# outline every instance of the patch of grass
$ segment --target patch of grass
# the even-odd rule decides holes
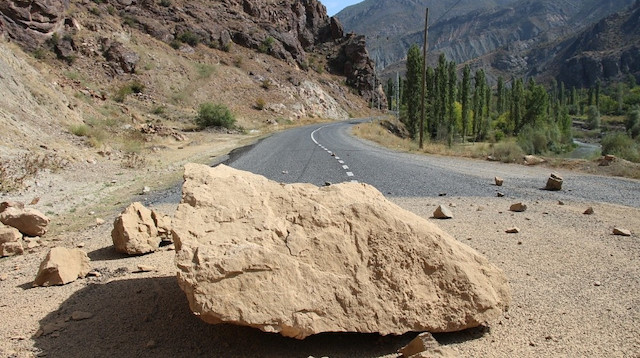
[[[56,172],[62,169],[68,165],[69,161],[61,157],[54,153],[36,154],[29,153],[12,159],[0,159],[0,192],[11,192],[22,189],[25,187],[27,181],[35,178],[40,171],[45,170],[49,170],[52,172]]]
[[[164,106],[160,105],[162,106],[157,106],[152,109],[151,112],[153,114],[157,115],[161,115],[165,114],[166,110],[166,106]]]
[[[255,109],[260,110],[260,111],[264,109],[266,105],[266,101],[261,97],[257,99],[255,105]]]
[[[187,44],[193,47],[197,46],[200,42],[201,41],[200,37],[196,34],[190,31],[186,31],[178,36],[177,39],[182,42]]]
[[[639,163],[640,161],[640,145],[631,138],[626,133],[620,132],[614,132],[606,135],[602,140],[602,154],[606,155],[611,154],[632,162]]]
[[[160,6],[166,7],[170,7],[172,4],[173,3],[169,0],[160,0],[159,3]]]
[[[212,74],[216,72],[217,68],[213,65],[208,64],[196,63],[195,66],[198,76],[199,79],[206,79],[210,78]]]
[[[134,93],[141,93],[144,91],[145,85],[137,81],[133,81],[126,84],[118,89],[114,95],[113,100],[120,103],[124,102],[127,96]]]
[[[85,137],[89,135],[90,129],[86,124],[79,124],[75,125],[71,125],[69,129],[71,133],[77,136],[81,137]]]
[[[269,79],[264,79],[261,84],[261,87],[266,90],[272,89],[271,88],[273,84],[271,80]]]
[[[262,53],[270,53],[273,49],[274,43],[275,45],[275,40],[273,37],[269,36],[268,37],[264,39],[258,48],[258,51]]]

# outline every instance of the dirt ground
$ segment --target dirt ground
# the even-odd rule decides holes
[[[161,212],[171,215],[177,204],[165,189],[177,184],[181,167],[186,161],[212,162],[251,137],[213,134],[205,138],[161,151],[153,164],[141,171],[121,169],[116,163],[100,157],[97,163],[76,163],[73,170],[40,176],[37,183],[23,193],[0,197],[1,201],[15,199],[29,202],[35,197],[41,198],[34,207],[52,216],[51,231],[23,256],[0,259],[0,357],[310,357],[396,357],[395,351],[414,337],[416,332],[397,337],[366,334],[322,334],[300,341],[241,327],[205,324],[191,314],[185,297],[176,284],[173,246],[165,246],[157,253],[130,258],[114,251],[110,235],[113,221],[122,208],[134,201],[141,201]],[[435,335],[440,342],[454,348],[464,357],[640,357],[640,218],[640,209],[597,203],[536,201],[523,214],[507,211],[514,198],[448,197],[444,198],[391,198],[395,203],[424,217],[430,217],[438,204],[450,205],[454,219],[436,223],[456,238],[479,251],[505,271],[511,285],[513,300],[511,307],[500,320],[485,327],[458,333]],[[39,263],[52,246],[80,247],[88,253],[93,266],[102,276],[80,279],[63,287],[31,288]],[[612,236],[612,228],[622,226],[636,233],[631,237]],[[153,272],[136,272],[140,263],[154,267]],[[504,230],[514,226],[520,227],[520,234],[507,234]],[[595,215],[583,215],[586,206],[593,206]],[[150,194],[140,194],[145,185],[151,188]],[[96,225],[96,216],[104,219],[106,224]]]

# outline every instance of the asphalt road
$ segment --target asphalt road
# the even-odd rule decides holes
[[[390,150],[350,135],[350,128],[363,120],[354,120],[343,122],[306,126],[275,134],[250,147],[240,149],[231,154],[226,164],[238,169],[250,171],[284,183],[304,182],[319,185],[349,181],[356,181],[371,184],[388,197],[412,197],[461,196],[492,197],[501,191],[508,198],[520,200],[569,200],[589,202],[604,202],[636,207],[640,207],[640,181],[584,174],[568,171],[554,171],[563,176],[565,183],[563,191],[553,192],[542,190],[551,171],[547,168],[498,163],[467,159],[433,156],[414,155]],[[506,179],[503,188],[493,185],[495,175]]]

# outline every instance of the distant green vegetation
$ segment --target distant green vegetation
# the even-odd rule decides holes
[[[207,102],[200,105],[198,115],[195,119],[196,125],[202,129],[215,126],[219,127],[232,128],[235,124],[235,117],[227,107],[223,105]]]
[[[640,130],[640,89],[631,75],[625,83],[614,83],[604,88],[598,81],[592,88],[568,89],[561,83],[553,82],[546,86],[535,82],[533,78],[527,80],[516,78],[509,82],[500,77],[494,87],[490,85],[483,70],[479,69],[472,73],[468,65],[463,68],[462,79],[458,76],[456,63],[447,61],[442,53],[436,67],[428,67],[426,74],[425,121],[422,135],[429,140],[445,142],[451,145],[456,142],[480,141],[497,142],[516,137],[516,142],[526,154],[564,153],[573,149],[573,118],[584,121],[585,132],[593,137],[605,136],[616,129],[631,142],[625,140],[617,134],[611,136],[606,149],[630,160],[638,161],[632,149],[626,152],[615,148],[638,146]],[[408,50],[406,77],[397,82],[391,78],[386,85],[387,101],[391,110],[399,110],[401,119],[414,139],[420,135],[422,66],[423,62],[421,51],[415,45]],[[628,113],[627,120],[616,119]],[[623,124],[626,128],[626,134],[620,130]]]

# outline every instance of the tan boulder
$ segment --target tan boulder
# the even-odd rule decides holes
[[[594,214],[594,210],[593,207],[589,207],[582,213],[585,215],[592,215]]]
[[[631,231],[623,228],[619,228],[617,227],[613,229],[613,233],[614,235],[630,237],[632,235]]]
[[[74,281],[79,278],[84,278],[91,269],[90,265],[90,261],[87,255],[84,251],[77,249],[69,249],[61,247],[56,247],[51,249],[41,264],[37,275],[32,286],[42,286],[63,285]]]
[[[551,174],[547,181],[545,188],[547,190],[554,191],[558,191],[562,189],[563,182],[563,178],[556,174]]]
[[[0,215],[0,221],[4,224],[15,228],[25,235],[30,236],[43,236],[47,231],[47,227],[50,221],[50,219],[39,211],[32,208],[21,209],[17,207],[12,206],[6,208]]]
[[[428,221],[391,203],[373,187],[362,183],[344,183],[320,188],[310,184],[279,184],[260,176],[221,165],[213,169],[205,165],[187,164],[182,199],[173,220],[173,237],[175,242],[178,283],[187,296],[191,310],[206,322],[245,325],[299,339],[322,332],[376,332],[382,334],[401,334],[412,331],[450,332],[475,327],[498,318],[510,302],[510,291],[504,273],[473,249],[459,242]]]
[[[425,332],[420,334],[406,345],[406,346],[398,350],[398,353],[402,353],[402,357],[411,358],[430,357],[453,358],[461,357],[456,351],[449,347],[441,346],[429,332]]]
[[[494,180],[496,186],[502,186],[504,182],[504,179],[499,177],[495,177]]]
[[[114,227],[111,234],[115,249],[119,252],[131,255],[140,255],[156,251],[159,247],[161,240],[153,212],[137,201],[128,207],[114,220]]]
[[[517,227],[511,227],[504,231],[507,233],[511,234],[515,234],[520,233],[520,229]]]
[[[23,236],[17,229],[0,224],[0,257],[21,255],[24,251],[21,241]]]
[[[437,219],[451,219],[453,216],[452,212],[445,206],[440,204],[433,214],[433,217]]]
[[[24,209],[25,206],[24,203],[16,201],[7,201],[0,203],[0,213],[4,211],[8,208],[10,207],[14,207],[18,209]]]
[[[532,155],[527,155],[524,157],[524,161],[525,165],[529,165],[529,166],[541,164],[545,162],[545,160],[539,157]]]

